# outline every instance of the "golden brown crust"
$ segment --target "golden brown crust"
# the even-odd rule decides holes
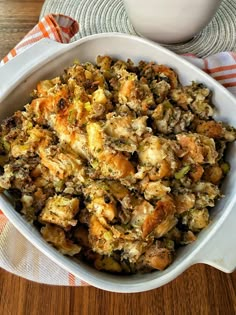
[[[169,215],[173,215],[175,212],[176,207],[172,198],[168,196],[166,196],[161,200],[156,203],[156,206],[154,212],[149,215],[145,220],[142,226],[142,238],[146,238],[148,234],[150,234],[158,224],[162,223]]]

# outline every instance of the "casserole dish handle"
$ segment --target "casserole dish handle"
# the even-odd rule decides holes
[[[4,66],[0,67],[1,78],[0,79],[0,101],[6,97],[14,88],[17,85],[19,78],[24,79],[29,71],[29,69],[33,69],[34,71],[40,68],[42,62],[46,60],[50,60],[56,56],[58,52],[60,52],[64,49],[67,44],[62,44],[54,41],[47,38],[43,38],[32,46],[13,58],[7,62]],[[8,74],[11,73],[11,75]],[[8,88],[11,87],[11,89]]]
[[[218,230],[211,239],[201,250],[198,254],[196,258],[196,263],[204,263],[212,266],[224,272],[229,273],[233,272],[236,268],[236,209],[232,209],[231,213],[228,216]]]

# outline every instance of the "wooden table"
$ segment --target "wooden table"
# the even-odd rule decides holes
[[[131,294],[119,294],[106,292],[92,287],[56,287],[34,283],[10,274],[4,270],[0,270],[0,314],[5,315],[20,315],[51,314],[64,315],[77,314],[100,315],[122,314],[123,315],[156,315],[160,314],[177,315],[194,314],[231,315],[236,314],[236,272],[230,274],[226,274],[206,265],[196,265],[190,268],[175,280],[168,284],[158,289],[143,293]],[[30,30],[37,21],[44,0],[0,0],[0,59]]]

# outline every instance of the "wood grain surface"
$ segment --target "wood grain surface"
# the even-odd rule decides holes
[[[63,315],[77,314],[100,315],[157,315],[161,314],[174,315],[197,314],[228,315],[232,315],[236,314],[236,272],[230,274],[226,274],[206,265],[194,265],[172,282],[160,288],[148,292],[133,294],[120,294],[107,292],[91,287],[58,287],[34,283],[11,274],[3,270],[0,270],[0,315],[46,315],[50,314]],[[28,0],[17,1],[13,0],[0,0],[0,59],[5,56],[10,49],[30,30],[37,21],[43,1],[39,0],[32,1]]]

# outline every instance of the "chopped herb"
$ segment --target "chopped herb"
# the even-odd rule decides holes
[[[176,172],[174,176],[176,180],[177,179],[180,179],[184,177],[190,170],[190,166],[188,165],[186,166],[185,166],[177,172]]]
[[[86,102],[84,105],[84,107],[89,113],[92,109],[92,106],[90,102]]]
[[[104,239],[108,241],[112,241],[113,239],[112,233],[109,231],[108,231],[104,233]]]
[[[229,163],[225,162],[220,165],[220,166],[224,174],[226,174],[230,171],[230,167]]]
[[[97,160],[93,160],[91,163],[91,165],[94,169],[98,168],[99,164]]]
[[[169,109],[173,108],[173,105],[169,102],[171,101],[167,100],[162,103],[162,104],[165,109]]]
[[[69,113],[68,117],[68,121],[70,124],[74,124],[76,121],[76,111],[74,110],[70,110]]]

